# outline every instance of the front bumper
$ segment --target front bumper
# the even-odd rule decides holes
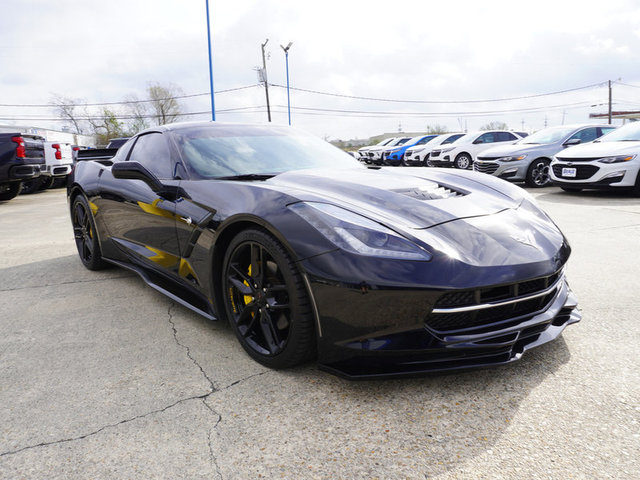
[[[513,283],[485,287],[457,288],[420,288],[415,285],[399,286],[376,286],[365,283],[355,284],[338,283],[307,273],[318,322],[318,362],[321,369],[349,379],[379,378],[422,374],[505,364],[518,360],[528,350],[553,340],[559,336],[566,326],[580,321],[581,315],[577,309],[577,302],[566,281],[562,269],[549,275],[526,277]],[[483,303],[465,306],[442,306],[442,298],[463,298],[473,292],[472,297],[511,291],[515,288],[516,297],[493,300],[487,297]],[[526,293],[518,295],[518,289]]]
[[[428,159],[428,165],[435,167],[452,167],[455,156],[451,155],[452,151],[443,152],[436,150],[432,150]]]
[[[601,163],[597,161],[579,162],[562,162],[555,160],[551,162],[550,174],[551,180],[556,184],[562,186],[567,186],[579,188],[622,188],[627,189],[635,186],[640,174],[640,162],[634,161],[609,164]],[[575,176],[567,176],[567,169],[575,169]]]
[[[486,160],[479,158],[475,160],[472,170],[492,175],[510,181],[524,181],[526,178],[526,174],[530,163],[524,160],[509,162],[500,162],[493,160]]]

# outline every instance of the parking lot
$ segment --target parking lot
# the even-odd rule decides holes
[[[64,189],[50,190],[0,204],[0,406],[0,478],[127,478],[249,479],[258,478],[503,479],[526,478],[640,478],[640,338],[638,280],[640,269],[640,200],[620,194],[600,193],[568,194],[554,187],[530,191],[565,233],[574,249],[567,272],[583,312],[583,321],[567,329],[560,339],[526,354],[520,362],[499,368],[402,380],[349,382],[320,371],[312,364],[286,371],[270,371],[249,359],[226,324],[210,322],[151,289],[131,272],[115,268],[99,272],[86,271],[77,257]]]

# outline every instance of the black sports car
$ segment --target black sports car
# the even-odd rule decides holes
[[[557,338],[565,327],[580,320],[575,299],[565,279],[564,267],[571,250],[562,233],[524,190],[491,176],[472,172],[431,169],[370,169],[327,143],[289,127],[224,124],[206,122],[168,125],[141,132],[121,147],[111,162],[79,161],[67,190],[75,238],[81,262],[89,269],[100,269],[108,262],[137,272],[149,285],[208,318],[227,318],[244,349],[257,361],[271,368],[285,368],[316,357],[322,369],[350,378],[422,373],[507,363],[519,359],[526,350]]]

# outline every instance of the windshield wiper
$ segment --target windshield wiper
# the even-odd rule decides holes
[[[215,177],[216,180],[236,180],[243,181],[260,180],[265,181],[277,175],[275,174],[240,174],[238,175]]]

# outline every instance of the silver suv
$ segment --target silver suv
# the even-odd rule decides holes
[[[507,145],[490,148],[479,154],[473,166],[474,171],[490,174],[511,181],[517,182],[524,181],[528,187],[543,187],[550,184],[549,165],[554,155],[569,146],[590,142],[615,129],[612,125],[593,124],[565,125],[543,129],[511,145]]]

